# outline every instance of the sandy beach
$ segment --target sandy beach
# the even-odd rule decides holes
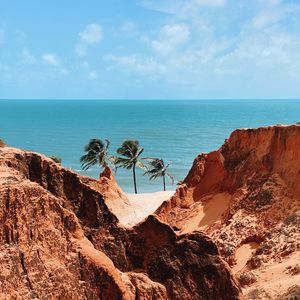
[[[119,202],[117,206],[115,202],[109,205],[113,212],[118,218],[121,224],[128,226],[133,226],[141,221],[146,217],[151,214],[155,212],[158,207],[165,201],[169,199],[174,193],[176,191],[160,191],[158,192],[150,193],[146,193],[132,194],[130,193],[126,194],[127,199],[122,201],[122,203]]]

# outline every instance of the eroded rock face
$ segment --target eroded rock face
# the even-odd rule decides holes
[[[214,243],[206,236],[199,232],[177,236],[170,227],[153,216],[149,216],[145,221],[130,229],[120,226],[117,219],[108,208],[103,197],[124,197],[116,185],[110,191],[111,183],[107,181],[113,174],[106,174],[105,179],[98,181],[82,177],[58,165],[44,156],[7,147],[1,147],[0,155],[0,299],[149,299],[241,299],[240,291],[227,266],[222,260]]]
[[[257,299],[274,299],[298,281],[300,283],[300,275],[289,275],[284,271],[286,267],[293,267],[300,263],[300,226],[299,222],[300,202],[300,125],[291,126],[274,126],[255,129],[240,129],[233,132],[230,137],[219,150],[206,154],[202,154],[197,157],[189,173],[171,200],[163,204],[157,211],[159,218],[163,220],[181,232],[190,232],[199,229],[209,235],[217,244],[223,257],[232,266],[235,273],[242,279],[248,278],[250,270],[253,275],[251,280],[241,280],[242,284],[247,287],[244,292],[249,294],[249,300],[254,294]],[[282,274],[287,274],[286,278],[282,280]]]

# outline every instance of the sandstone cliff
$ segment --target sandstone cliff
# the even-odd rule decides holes
[[[214,299],[225,300],[242,298],[240,291],[227,265],[219,256],[217,247],[210,238],[198,231],[176,235],[171,227],[152,216],[132,228],[123,228],[106,204],[105,199],[125,197],[114,182],[105,180],[112,174],[106,174],[100,182],[81,176],[63,168],[44,156],[7,147],[1,147],[0,153],[0,299],[176,299]]]
[[[217,244],[223,257],[232,267],[244,288],[247,299],[295,299],[287,297],[300,297],[300,135],[300,124],[291,126],[277,126],[254,129],[239,129],[234,131],[229,138],[219,150],[206,154],[200,154],[195,160],[189,173],[172,198],[161,206],[157,211],[158,216],[179,232],[184,233],[200,230],[209,235]]]

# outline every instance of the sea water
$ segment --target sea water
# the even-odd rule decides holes
[[[176,188],[176,182],[184,179],[192,164],[194,159],[199,153],[211,151],[219,148],[232,131],[237,128],[255,127],[278,124],[291,124],[300,121],[300,101],[296,100],[166,100],[159,101],[139,100],[11,100],[0,100],[0,137],[10,146],[61,157],[63,166],[71,169],[83,175],[98,178],[101,169],[96,165],[86,171],[81,170],[79,158],[84,154],[83,149],[91,138],[107,139],[111,141],[110,153],[115,155],[115,151],[124,139],[136,139],[144,149],[143,156],[163,158],[167,163],[172,162],[169,171],[176,179],[173,186],[167,181],[168,190]],[[138,171],[137,178],[138,192],[149,192],[162,190],[162,178],[152,181],[143,175],[143,171]],[[123,190],[127,192],[133,192],[132,175],[130,170],[117,170],[116,177]]]

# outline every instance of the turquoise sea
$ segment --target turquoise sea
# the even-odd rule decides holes
[[[144,156],[157,157],[173,162],[169,170],[177,181],[182,180],[187,173],[196,155],[201,152],[206,152],[219,148],[232,131],[237,128],[248,127],[255,127],[280,123],[289,124],[300,121],[300,100],[186,100],[165,100],[161,101],[139,100],[106,100],[0,100],[0,138],[10,145],[15,147],[61,157],[63,166],[70,168],[81,174],[97,178],[100,169],[96,166],[85,172],[80,169],[79,157],[83,154],[83,146],[92,138],[110,139],[112,154],[124,139],[138,139],[145,149]],[[160,179],[149,182],[147,178],[142,176],[143,172],[138,173],[138,192],[158,191],[162,189],[162,183]],[[133,192],[131,171],[117,170],[117,179],[122,188],[127,192]],[[176,187],[168,184],[168,190]]]

